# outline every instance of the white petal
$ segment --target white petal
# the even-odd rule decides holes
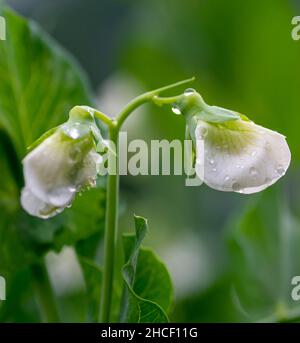
[[[57,208],[44,202],[36,197],[28,188],[24,188],[22,191],[21,198],[21,202],[22,206],[29,214],[45,219],[52,217],[61,212],[64,208]]]
[[[196,169],[200,170],[202,162],[204,165],[204,182],[209,186],[215,189],[223,191],[231,191],[248,194],[258,192],[275,183],[278,179],[284,175],[290,163],[291,157],[290,151],[284,136],[278,133],[257,125],[252,122],[241,119],[221,124],[211,124],[203,121],[199,121],[195,132],[196,139],[204,139],[204,157],[201,163],[201,156],[197,156]]]
[[[71,157],[76,153],[75,148],[75,144],[67,140],[62,140],[60,133],[55,133],[44,141],[24,158],[23,162],[25,182],[27,188],[37,197],[43,201],[57,207],[62,207],[70,203],[74,196],[75,192],[72,175],[75,171],[76,161]]]
[[[93,148],[86,156],[83,161],[82,167],[79,171],[75,181],[77,187],[94,186],[98,172],[99,172],[99,167],[103,160],[103,156],[99,155]]]

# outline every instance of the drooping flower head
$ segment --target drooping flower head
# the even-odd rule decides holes
[[[22,191],[21,199],[21,203],[24,209],[31,215],[43,218],[49,218],[61,212],[64,208],[69,206],[78,192],[95,185],[98,170],[99,166],[102,161],[102,157],[96,152],[96,143],[101,140],[101,134],[94,120],[93,113],[88,107],[76,106],[70,112],[68,121],[56,128],[47,132],[33,144],[32,149],[23,160],[23,168],[24,172],[25,186]]]
[[[186,119],[190,136],[194,142],[203,141],[204,150],[200,153],[204,156],[196,156],[195,163],[196,172],[209,187],[222,191],[232,191],[247,194],[258,192],[263,190],[274,183],[284,175],[290,164],[291,154],[285,137],[279,133],[257,125],[242,114],[215,106],[210,106],[205,103],[200,94],[193,90],[187,90],[177,103],[175,110],[183,114]]]

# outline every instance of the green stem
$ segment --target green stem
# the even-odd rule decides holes
[[[119,130],[126,119],[136,108],[145,103],[149,101],[153,101],[154,103],[159,104],[157,100],[160,93],[164,91],[169,90],[187,83],[194,81],[194,77],[188,79],[174,83],[145,93],[135,98],[130,102],[128,103],[120,114],[116,122],[116,125]],[[176,99],[179,97],[173,97],[173,99],[176,98]]]
[[[112,122],[111,118],[108,117],[108,116],[101,112],[95,109],[93,109],[94,113],[94,116],[100,120],[105,123],[110,127],[112,126]]]
[[[34,279],[34,285],[35,287],[43,322],[56,323],[60,321],[55,299],[45,264],[44,262],[40,264],[36,264],[31,267],[31,271]]]
[[[115,238],[117,229],[118,207],[119,176],[118,165],[118,144],[119,130],[117,127],[111,126],[109,130],[109,139],[115,144],[116,150],[116,172],[109,175],[108,174],[107,187],[106,221],[105,226],[104,251],[104,259],[103,278],[100,311],[100,322],[105,323],[109,322],[110,314],[113,281],[115,249]]]
[[[118,144],[119,132],[126,118],[137,108],[141,105],[149,101],[159,104],[159,99],[157,96],[162,92],[190,82],[194,80],[194,78],[190,78],[143,94],[137,97],[127,104],[121,112],[116,120],[112,120],[99,111],[95,110],[95,116],[104,121],[109,127],[109,140],[114,143],[116,150],[116,172],[108,175],[107,184],[106,222],[105,223],[104,246],[104,260],[103,277],[99,320],[103,323],[108,323],[110,319],[111,302],[113,285],[114,264],[115,252],[115,239],[117,230],[118,212],[119,175],[119,167]]]
[[[159,106],[164,105],[172,104],[175,103],[182,98],[182,95],[177,95],[179,96],[168,97],[164,97],[154,96],[152,99],[153,103]]]

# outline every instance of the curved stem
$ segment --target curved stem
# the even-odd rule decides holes
[[[113,122],[111,118],[108,117],[108,116],[101,112],[95,109],[93,109],[94,113],[94,116],[98,119],[99,119],[110,127],[112,126],[112,122]]]
[[[116,172],[108,175],[107,184],[107,195],[106,216],[104,242],[104,259],[103,278],[100,309],[100,322],[105,323],[109,322],[113,284],[115,248],[115,240],[117,228],[118,212],[119,175],[119,170],[118,141],[120,128],[128,116],[138,107],[144,103],[150,101],[154,101],[154,103],[159,104],[157,98],[158,94],[162,92],[187,83],[193,81],[195,78],[190,78],[143,94],[130,101],[121,112],[119,116],[116,120],[112,120],[102,113],[98,111],[94,112],[95,116],[108,124],[109,130],[109,138],[114,143],[116,150]]]
[[[179,96],[168,97],[164,97],[154,96],[152,99],[153,103],[154,103],[159,106],[164,105],[176,103],[182,96],[183,95],[177,95]]]
[[[116,121],[116,125],[118,129],[120,129],[123,123],[130,114],[138,107],[144,103],[148,102],[149,101],[154,101],[154,103],[158,104],[160,104],[156,102],[157,96],[162,92],[182,85],[190,82],[194,81],[194,77],[188,79],[174,83],[145,93],[135,98],[127,104],[120,114]]]
[[[118,207],[119,176],[118,167],[118,142],[119,132],[118,128],[111,126],[109,132],[109,139],[115,144],[116,150],[116,172],[108,175],[107,184],[107,196],[106,213],[104,249],[104,259],[103,278],[100,311],[100,323],[109,323],[111,303],[113,283],[115,244],[115,238],[117,229]]]

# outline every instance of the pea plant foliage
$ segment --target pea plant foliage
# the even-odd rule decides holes
[[[84,74],[71,56],[33,22],[25,20],[10,10],[2,7],[0,13],[6,20],[6,40],[0,43],[0,138],[1,170],[6,182],[1,184],[0,192],[5,195],[0,201],[1,212],[4,217],[0,224],[1,247],[0,252],[0,271],[9,281],[17,270],[30,267],[38,287],[43,287],[47,301],[41,297],[41,304],[47,321],[60,321],[55,304],[55,295],[47,278],[43,257],[48,251],[59,251],[65,245],[73,246],[78,256],[85,280],[89,306],[86,320],[105,322],[117,321],[146,323],[167,322],[172,305],[173,293],[172,283],[166,267],[153,251],[142,246],[142,242],[147,232],[147,219],[134,215],[134,231],[122,237],[124,264],[121,271],[122,285],[114,278],[116,262],[116,241],[118,224],[119,174],[118,167],[108,171],[106,176],[100,175],[107,160],[112,159],[118,164],[119,157],[118,140],[123,124],[134,110],[146,103],[150,103],[154,106],[167,106],[176,114],[184,117],[186,124],[186,139],[192,143],[189,153],[190,166],[199,180],[215,190],[248,194],[259,192],[272,185],[283,176],[289,167],[291,156],[285,137],[279,133],[258,125],[245,115],[235,111],[207,104],[197,90],[191,88],[172,96],[165,96],[166,92],[172,92],[193,81],[193,78],[166,85],[139,95],[127,104],[116,117],[94,108],[90,90]],[[98,265],[95,259],[96,245],[103,241],[103,266]],[[123,292],[116,292],[121,287]]]

